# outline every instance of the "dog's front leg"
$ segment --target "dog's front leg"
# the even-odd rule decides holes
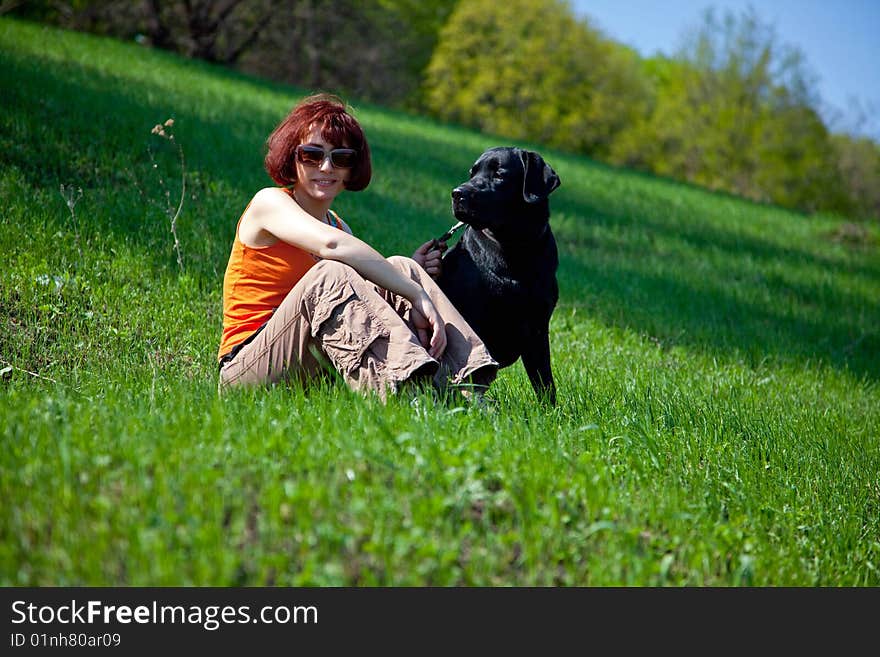
[[[534,390],[540,400],[547,402],[552,406],[556,406],[556,390],[551,368],[549,337],[549,330],[542,330],[524,347],[521,357],[527,375]]]

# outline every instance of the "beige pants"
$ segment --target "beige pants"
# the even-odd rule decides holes
[[[443,390],[448,384],[471,383],[487,387],[497,374],[498,365],[479,338],[427,273],[413,259],[393,255],[388,261],[424,288],[445,322],[447,347],[439,362],[431,357],[421,345],[409,319],[410,302],[367,281],[352,268],[338,261],[324,260],[313,266],[289,293],[261,332],[220,370],[219,389],[244,384],[270,384],[295,378],[306,381],[318,376],[331,365],[353,390],[377,392],[383,400],[406,380],[432,377],[435,385]]]

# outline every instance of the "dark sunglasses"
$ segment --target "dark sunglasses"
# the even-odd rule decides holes
[[[332,164],[335,168],[351,168],[355,165],[357,156],[357,150],[346,148],[338,148],[326,151],[317,146],[305,145],[298,145],[295,150],[298,161],[304,165],[317,167],[322,165],[325,159],[329,157]]]

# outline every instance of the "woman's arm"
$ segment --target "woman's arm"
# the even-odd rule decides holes
[[[445,349],[446,341],[444,323],[424,289],[389,263],[381,254],[369,245],[351,234],[328,225],[312,217],[281,189],[266,188],[256,194],[239,227],[239,236],[245,243],[265,240],[269,235],[323,258],[339,261],[350,266],[366,279],[386,289],[407,299],[420,316],[413,316],[414,323],[422,329],[431,331],[430,340],[421,329],[420,338],[432,357],[439,358]],[[427,327],[422,320],[428,321]]]

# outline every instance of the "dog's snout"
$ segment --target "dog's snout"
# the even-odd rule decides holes
[[[465,194],[461,187],[457,187],[452,190],[452,197],[454,201],[460,201],[464,198]]]

